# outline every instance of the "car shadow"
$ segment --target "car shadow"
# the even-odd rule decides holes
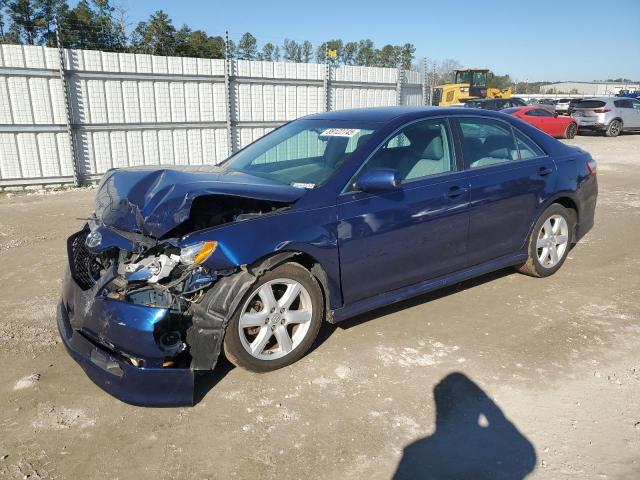
[[[472,480],[521,480],[534,470],[537,458],[534,446],[504,415],[500,408],[490,399],[484,391],[464,374],[456,372],[448,375],[434,387],[434,397],[436,408],[436,428],[433,434],[418,440],[404,448],[402,458],[394,475],[393,480]]]

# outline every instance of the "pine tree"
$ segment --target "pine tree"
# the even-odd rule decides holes
[[[169,16],[161,9],[151,15],[148,22],[139,22],[134,32],[132,43],[136,52],[158,55],[174,55],[176,51],[176,31]]]
[[[241,37],[238,46],[238,58],[245,60],[253,60],[257,58],[257,42],[255,37],[251,33],[247,32]]]
[[[38,37],[44,26],[43,20],[39,13],[33,0],[14,0],[9,2],[6,7],[8,15],[12,23],[10,29],[11,33],[16,36],[18,40],[32,46],[37,43]]]

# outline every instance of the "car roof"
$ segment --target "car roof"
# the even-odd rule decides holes
[[[454,115],[469,115],[468,109],[456,107],[414,106],[393,106],[389,107],[378,107],[349,109],[318,113],[303,117],[303,119],[312,120],[360,121],[365,121],[382,123],[386,123],[395,120],[409,119],[419,117],[451,116]],[[478,110],[477,114],[485,116],[496,116],[498,113],[485,110]]]

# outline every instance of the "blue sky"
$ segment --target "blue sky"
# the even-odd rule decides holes
[[[228,29],[232,38],[237,39],[246,31],[251,31],[261,44],[268,41],[281,43],[285,37],[297,40],[309,39],[315,45],[329,38],[341,38],[345,41],[371,38],[379,48],[387,43],[398,44],[410,42],[416,46],[416,56],[443,59],[456,59],[466,66],[487,66],[497,74],[509,74],[517,80],[589,80],[624,77],[640,80],[640,0],[618,0],[614,2],[599,0],[540,0],[532,1],[472,0],[445,1],[423,0],[388,1],[332,0],[311,1],[297,0],[118,0],[127,9],[132,27],[158,9],[165,9],[177,27],[185,23],[194,29],[202,29],[211,34],[221,34]]]

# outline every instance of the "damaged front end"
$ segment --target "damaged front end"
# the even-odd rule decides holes
[[[58,312],[58,324],[61,336],[68,350],[96,384],[125,402],[140,405],[171,406],[193,404],[194,383],[196,372],[213,370],[220,353],[225,326],[245,290],[256,280],[258,274],[245,266],[213,272],[203,264],[218,246],[215,241],[202,242],[180,248],[174,239],[160,241],[138,234],[116,230],[90,221],[83,230],[71,236],[68,241],[69,264]]]
[[[193,304],[201,300],[205,292],[219,276],[200,264],[215,248],[215,241],[180,249],[171,242],[157,242],[141,236],[129,235],[90,223],[86,228],[68,239],[69,264],[58,313],[58,323],[61,335],[70,352],[96,384],[128,403],[150,405],[192,405],[195,366],[187,339],[187,332],[193,325]]]
[[[195,233],[233,223],[240,223],[287,209],[304,193],[292,187],[272,185],[258,179],[253,184],[233,173],[203,172],[196,174],[172,170],[147,171],[143,169],[108,172],[98,188],[95,213],[81,231],[68,239],[68,267],[58,312],[58,324],[61,336],[68,350],[95,383],[125,402],[142,405],[189,405],[193,403],[195,373],[214,369],[220,352],[225,326],[245,291],[258,278],[251,266],[242,265],[227,256],[229,249],[213,240],[189,240]],[[217,263],[213,261],[217,249],[221,250]]]

